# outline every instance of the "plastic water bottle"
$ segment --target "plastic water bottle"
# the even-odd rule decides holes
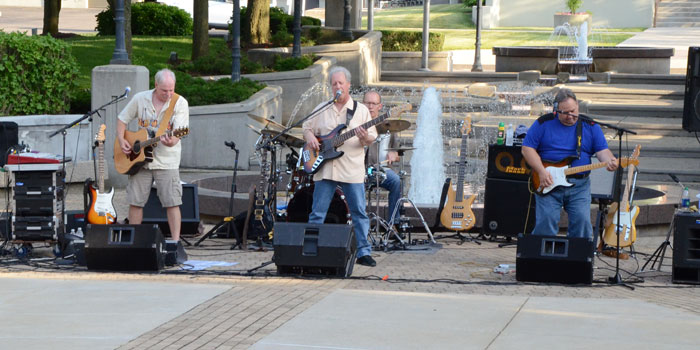
[[[509,123],[507,128],[505,132],[506,141],[505,142],[506,146],[513,146],[514,140],[514,128],[512,123]]]
[[[681,208],[687,209],[690,205],[689,192],[688,187],[685,187],[682,194],[681,203]]]
[[[76,233],[75,229],[73,228],[72,228],[69,234],[74,236]]]
[[[500,122],[498,126],[497,141],[497,145],[503,145],[504,143],[504,136],[505,132],[504,123],[502,122]]]
[[[84,236],[84,234],[81,227],[78,227],[77,232],[76,231],[75,235],[81,238],[85,237]]]

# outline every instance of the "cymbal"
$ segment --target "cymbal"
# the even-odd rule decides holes
[[[282,125],[272,120],[262,117],[255,115],[249,113],[248,116],[249,117],[263,124],[263,128],[268,127],[272,127],[276,129],[279,129],[280,131],[285,129],[285,126]]]
[[[384,133],[387,131],[394,133],[395,132],[399,132],[407,129],[411,126],[411,122],[404,120],[392,119],[390,120],[386,120],[377,124],[376,126],[378,133]]]
[[[297,148],[298,147],[303,147],[305,143],[304,140],[289,134],[285,134],[276,139],[289,146]],[[281,133],[278,131],[268,129],[259,130],[261,133],[268,136],[271,138],[277,137],[276,136]]]
[[[246,124],[249,128],[253,130],[256,134],[261,135],[261,134],[260,130],[256,127],[250,124]]]
[[[396,148],[387,148],[387,151],[403,152],[407,151],[411,151],[417,149],[414,147],[400,147]]]

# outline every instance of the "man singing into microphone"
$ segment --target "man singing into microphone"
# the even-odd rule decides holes
[[[319,149],[317,136],[326,135],[335,129],[339,125],[344,123],[347,127],[346,132],[355,128],[356,136],[349,139],[342,144],[337,151],[343,151],[345,155],[325,163],[314,176],[315,186],[313,197],[312,211],[309,217],[309,223],[323,223],[337,186],[341,187],[350,210],[357,244],[357,263],[366,266],[376,266],[376,262],[371,256],[371,246],[367,239],[369,228],[369,220],[365,210],[366,206],[364,188],[365,171],[364,162],[364,147],[372,143],[377,135],[374,126],[366,130],[360,126],[371,120],[370,113],[366,106],[355,101],[349,95],[351,76],[350,72],[344,67],[336,66],[329,71],[331,88],[336,97],[332,105],[303,124],[304,138],[308,145],[315,150]]]
[[[165,208],[172,239],[179,242],[181,222],[182,187],[179,176],[179,168],[181,152],[180,139],[167,133],[160,137],[160,143],[153,151],[153,161],[148,163],[135,174],[130,176],[127,187],[127,198],[130,204],[129,215],[129,224],[141,224],[143,217],[143,209],[149,197],[151,186],[154,181],[161,204]],[[117,127],[117,138],[124,153],[128,155],[131,151],[131,145],[125,140],[124,135],[128,123],[134,119],[138,119],[138,125],[142,128],[147,128],[150,138],[154,137],[164,118],[169,118],[169,122],[164,128],[169,131],[179,128],[187,127],[189,122],[189,111],[188,102],[182,97],[174,93],[176,79],[174,73],[166,68],[155,73],[155,89],[137,93],[118,116]],[[168,116],[168,111],[171,103],[175,103],[172,114]]]
[[[573,159],[571,166],[587,165],[591,163],[591,156],[595,154],[599,161],[607,164],[607,170],[614,171],[618,165],[617,160],[609,149],[603,133],[599,125],[581,120],[579,116],[579,107],[575,94],[569,89],[561,89],[555,96],[553,112],[539,117],[532,125],[528,131],[522,147],[522,153],[532,170],[538,173],[541,185],[545,187],[553,184],[552,176],[546,171],[543,161],[558,162],[567,158]],[[566,180],[574,185],[570,187],[559,186],[544,196],[536,196],[536,224],[532,234],[553,236],[558,234],[561,208],[566,210],[569,219],[568,237],[579,237],[588,238],[592,237],[592,227],[590,219],[590,209],[591,201],[589,172],[568,175]]]

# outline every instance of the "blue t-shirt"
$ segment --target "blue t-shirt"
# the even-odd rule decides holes
[[[554,114],[550,113],[539,118],[535,121],[529,129],[523,142],[523,146],[527,146],[536,150],[543,161],[554,162],[558,162],[570,156],[576,156],[577,143],[576,138],[577,134],[576,129],[576,125],[570,126],[565,126]],[[573,161],[570,166],[586,165],[591,163],[591,157],[596,153],[609,147],[602,130],[598,124],[593,124],[579,120],[582,125],[582,130],[581,153],[580,158]]]

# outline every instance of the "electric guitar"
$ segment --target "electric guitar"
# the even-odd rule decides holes
[[[271,239],[270,234],[273,228],[274,221],[270,207],[271,203],[270,199],[265,197],[265,190],[268,179],[266,174],[269,174],[270,164],[267,160],[267,151],[264,147],[260,149],[261,163],[261,173],[259,183],[255,186],[254,195],[254,205],[252,209],[252,213],[248,227],[247,238],[261,239],[266,242]],[[265,143],[265,137],[261,142]]]
[[[545,187],[541,186],[539,175],[535,170],[531,172],[530,182],[531,188],[534,192],[540,195],[544,195],[556,188],[560,186],[569,187],[574,185],[566,181],[566,176],[569,175],[606,167],[608,163],[598,163],[579,166],[570,168],[568,165],[571,159],[567,158],[555,163],[546,162],[542,161],[545,168],[549,173],[552,176],[553,182],[550,186]],[[638,160],[629,158],[620,158],[619,163],[622,167],[626,167],[630,164],[638,165]]]
[[[634,164],[627,169],[628,175],[623,196],[621,200],[621,204],[617,202],[611,204],[609,212],[606,218],[606,227],[603,236],[604,243],[610,246],[621,248],[631,246],[636,239],[636,230],[635,223],[636,219],[639,214],[639,208],[636,206],[630,208],[629,197],[634,174]],[[640,145],[637,144],[631,158],[637,159],[640,152]],[[619,245],[618,247],[617,238],[618,226],[620,231]],[[618,224],[617,212],[619,210],[620,220]]]
[[[464,121],[462,128],[462,136],[460,152],[460,160],[458,170],[458,175],[456,184],[452,182],[448,187],[446,199],[446,203],[440,215],[440,222],[445,228],[457,231],[465,231],[471,229],[475,224],[475,216],[471,209],[472,204],[476,198],[475,194],[464,196],[464,178],[466,167],[466,154],[467,136],[471,129],[471,119],[468,115]]]
[[[87,221],[91,224],[111,224],[116,223],[117,215],[113,205],[114,189],[112,188],[109,193],[105,193],[104,186],[104,178],[105,168],[104,151],[105,133],[106,125],[102,124],[96,136],[95,140],[98,145],[98,189],[90,184],[89,193],[91,205],[87,214]]]
[[[309,174],[314,174],[319,171],[322,166],[329,161],[340,157],[345,153],[337,150],[343,143],[355,135],[356,128],[344,133],[340,134],[341,131],[346,128],[346,124],[340,124],[332,131],[326,135],[318,137],[319,145],[319,151],[314,150],[307,142],[303,147],[301,156],[304,171]],[[389,112],[383,115],[373,119],[360,126],[366,129],[379,123],[392,116],[398,117],[403,112],[408,111],[413,107],[408,103],[391,108]]]
[[[153,149],[160,141],[160,135],[149,139],[147,130],[143,128],[135,132],[125,131],[124,137],[127,142],[131,145],[132,149],[129,154],[125,154],[121,149],[118,138],[115,138],[114,149],[114,157],[115,167],[118,173],[132,175],[136,173],[148,162],[153,162]],[[168,132],[169,135],[181,138],[189,133],[189,128],[184,127]]]

